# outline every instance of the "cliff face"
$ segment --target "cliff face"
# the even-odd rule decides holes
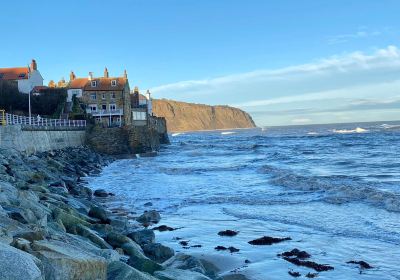
[[[166,118],[168,131],[172,132],[183,131],[208,130],[219,129],[248,128],[256,127],[254,122],[249,114],[239,109],[227,106],[213,106],[181,102],[168,100],[162,100],[153,100],[153,111],[155,115]]]

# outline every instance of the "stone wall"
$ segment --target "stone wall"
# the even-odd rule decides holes
[[[0,148],[13,149],[30,154],[52,150],[61,149],[68,147],[74,147],[83,145],[85,140],[85,130],[78,130],[71,128],[67,131],[66,128],[55,128],[45,127],[37,128],[29,127],[23,127],[19,125],[15,125],[11,126],[0,126]]]
[[[95,126],[88,130],[86,141],[86,143],[98,152],[113,155],[121,155],[142,153],[156,151],[159,149],[161,144],[169,144],[169,141],[167,132],[165,119],[162,118],[152,117],[147,126],[131,126],[108,128],[104,128],[97,126]]]

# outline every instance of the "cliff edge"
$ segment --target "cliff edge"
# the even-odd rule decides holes
[[[169,132],[204,130],[224,129],[245,128],[252,128],[257,127],[249,114],[237,108],[226,106],[213,106],[174,101],[162,99],[163,100],[153,100],[153,111],[156,116],[164,117],[167,121],[167,127]]]

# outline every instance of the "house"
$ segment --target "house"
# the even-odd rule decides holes
[[[142,125],[147,125],[147,120],[148,122],[149,116],[153,116],[152,108],[152,104],[151,95],[149,90],[148,89],[145,95],[144,95],[140,93],[138,87],[135,87],[132,93],[131,94],[131,103],[132,121],[133,125],[144,126]]]
[[[130,89],[126,71],[122,77],[110,77],[107,68],[105,68],[103,77],[94,77],[92,72],[89,72],[89,76],[86,78],[77,78],[72,71],[70,75],[70,81],[67,87],[67,93],[68,95],[67,102],[72,102],[73,95],[79,98],[82,103],[86,105],[86,112],[94,117],[97,122],[109,126],[120,125],[131,125],[131,119]]]
[[[20,92],[28,94],[37,86],[43,86],[43,78],[37,68],[37,62],[33,59],[29,67],[24,67],[4,68],[0,68],[0,80],[12,81],[16,83]]]

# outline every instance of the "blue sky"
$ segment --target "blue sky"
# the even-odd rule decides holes
[[[107,65],[111,75],[120,75],[127,69],[131,87],[136,85],[143,89],[151,88],[155,97],[210,104],[225,104],[237,106],[251,113],[258,125],[302,124],[400,119],[400,0],[337,0],[333,1],[313,0],[250,1],[222,0],[164,0],[154,1],[150,0],[134,1],[124,0],[102,1],[31,1],[20,0],[2,2],[0,22],[2,29],[2,39],[0,45],[0,67],[27,65],[32,57],[37,60],[39,68],[46,81],[67,78],[71,69],[79,76],[86,76],[90,70],[100,76]]]

